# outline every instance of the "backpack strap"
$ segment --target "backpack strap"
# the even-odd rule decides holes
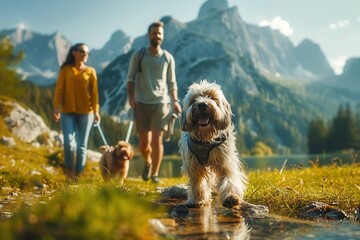
[[[141,62],[144,57],[144,56],[146,52],[146,47],[142,47],[139,51],[138,64],[138,72],[141,72]]]

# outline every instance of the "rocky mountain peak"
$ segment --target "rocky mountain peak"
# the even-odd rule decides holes
[[[103,48],[104,49],[108,49],[108,50],[112,49],[121,48],[123,43],[126,42],[128,42],[130,39],[131,38],[127,35],[121,30],[116,30],[111,36],[108,42],[107,41]]]
[[[216,12],[225,10],[229,8],[228,1],[226,0],[207,0],[201,7],[198,16],[198,18],[200,18],[209,14]]]
[[[28,41],[32,39],[34,37],[32,32],[20,26],[15,29],[9,30],[9,32],[13,33],[10,35],[10,39],[11,39],[15,46],[24,42],[24,41]]]
[[[335,74],[333,69],[330,66],[329,62],[328,62],[326,57],[322,51],[320,45],[314,42],[309,39],[304,39],[295,49],[295,53],[298,60],[304,69],[306,69],[312,72],[313,74],[322,78],[329,76],[333,76]]]
[[[351,58],[347,60],[343,69],[343,75],[346,76],[357,76],[359,79],[360,73],[360,58]]]

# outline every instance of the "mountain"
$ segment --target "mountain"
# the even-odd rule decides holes
[[[341,78],[339,82],[340,85],[355,86],[359,87],[358,88],[359,91],[360,89],[360,58],[350,58],[352,59],[348,59],[343,69],[343,73],[340,78]]]
[[[360,90],[360,58],[351,58],[347,60],[343,69],[343,74],[325,78],[318,82],[314,83],[315,84],[319,85],[338,89],[340,91],[344,91],[351,95],[358,95]]]
[[[170,31],[165,32],[165,40],[163,47],[170,50],[175,47],[172,41],[180,32],[185,30],[220,43],[239,55],[249,54],[256,68],[264,75],[274,75],[291,79],[320,79],[334,74],[319,46],[309,40],[305,40],[296,48],[289,39],[278,31],[265,27],[261,27],[246,23],[242,20],[237,7],[229,8],[228,1],[224,0],[207,0],[200,9],[197,19],[188,23],[182,23],[168,16],[162,18]],[[1,31],[0,34],[9,36],[16,48],[25,52],[26,56],[21,65],[20,71],[24,78],[40,85],[50,85],[54,83],[59,65],[63,62],[71,42],[59,33],[47,35],[38,33],[22,28]],[[118,56],[126,53],[131,49],[135,49],[142,46],[147,45],[147,35],[140,36],[134,40],[122,31],[117,29],[112,35],[107,43],[100,49],[91,49],[91,56],[88,63],[96,68],[99,73]]]
[[[330,85],[328,79],[336,78],[324,55],[321,50],[320,46],[310,40],[305,40],[295,47],[289,39],[278,31],[245,23],[242,19],[237,7],[229,7],[227,0],[207,0],[200,9],[197,19],[187,23],[180,22],[170,16],[165,16],[160,20],[164,22],[165,33],[163,47],[172,53],[175,59],[180,99],[184,96],[190,84],[205,79],[209,81],[215,81],[222,86],[223,91],[231,104],[234,115],[233,119],[238,131],[238,140],[245,149],[250,149],[259,142],[265,143],[278,153],[304,153],[306,149],[306,141],[307,129],[310,121],[317,117],[329,118],[333,116],[340,103],[345,102],[355,103],[359,101],[359,94],[349,94],[348,90],[342,89],[335,85]],[[147,34],[132,39],[121,31],[116,31],[102,49],[92,51],[90,64],[104,71],[98,71],[99,79],[99,91],[101,107],[101,111],[112,116],[117,116],[122,120],[129,118],[126,88],[126,77],[130,58],[134,50],[148,44]]]
[[[359,101],[359,97],[337,92],[337,89],[322,88],[308,83],[307,79],[319,79],[333,74],[329,65],[319,46],[309,41],[305,41],[296,48],[290,40],[278,31],[247,24],[241,18],[236,7],[229,8],[227,2],[222,0],[208,0],[201,8],[197,19],[188,23],[182,23],[168,15],[161,19],[165,24],[164,28],[165,34],[163,47],[171,52],[175,57],[180,99],[184,96],[190,84],[205,79],[219,83],[230,102],[234,113],[234,120],[239,132],[238,140],[250,150],[257,142],[263,142],[271,147],[276,153],[306,152],[306,138],[309,122],[316,117],[329,117],[335,112],[340,102],[354,102]],[[118,57],[104,69],[99,78],[100,96],[102,111],[124,119],[128,117],[128,107],[126,103],[126,77],[129,61],[134,49],[147,45],[147,35],[136,37],[131,51]],[[306,58],[301,51],[310,51],[313,65],[306,65]],[[300,81],[288,81],[295,78]]]
[[[303,69],[307,69],[311,75],[309,77],[319,78],[323,78],[335,75],[334,70],[330,66],[325,56],[321,50],[319,45],[308,39],[304,39],[295,49],[295,53]]]
[[[41,86],[49,86],[54,84],[56,80],[59,67],[64,61],[68,52],[68,50],[72,44],[68,39],[59,33],[47,34],[41,34],[22,28],[15,28],[17,29],[4,30],[0,32],[0,36],[8,36],[15,48],[15,51],[22,51],[25,53],[25,57],[21,63],[18,72],[22,75],[23,79],[27,80]],[[94,67],[100,72],[113,60],[118,56],[129,51],[132,45],[132,38],[127,36],[123,31],[119,30],[114,32],[108,42],[100,49],[91,49],[91,56],[88,63]]]
[[[52,85],[55,81],[57,72],[59,67],[65,59],[67,52],[71,45],[69,40],[59,33],[54,33],[49,35],[41,34],[21,28],[14,29],[1,31],[0,35],[4,35],[9,37],[15,48],[15,51],[22,51],[26,54],[17,71],[26,79],[40,85]]]
[[[91,52],[91,56],[88,61],[88,64],[94,67],[97,71],[97,72],[101,72],[106,66],[118,56],[125,53],[129,51],[132,45],[132,41],[133,41],[131,37],[126,35],[123,31],[120,30],[116,30],[112,35],[110,39],[102,48],[98,49],[92,49]]]

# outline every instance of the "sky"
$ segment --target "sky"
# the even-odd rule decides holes
[[[101,48],[116,30],[121,30],[133,38],[145,34],[149,23],[169,15],[181,22],[186,23],[196,19],[201,6],[207,1],[205,0],[60,0],[0,0],[0,30],[22,27],[38,33],[47,34],[58,32],[62,34],[72,42],[86,42],[90,48]],[[242,19],[247,23],[262,26],[269,26],[273,29],[277,29],[289,38],[295,46],[305,39],[310,39],[319,45],[336,73],[340,74],[347,58],[360,57],[360,0],[227,0],[230,7],[236,6]]]

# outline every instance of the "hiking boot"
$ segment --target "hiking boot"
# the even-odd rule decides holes
[[[161,183],[161,182],[158,177],[159,176],[152,176],[151,179],[153,183]]]
[[[145,164],[144,167],[142,174],[142,178],[144,181],[148,181],[150,177],[150,174],[151,164]]]

